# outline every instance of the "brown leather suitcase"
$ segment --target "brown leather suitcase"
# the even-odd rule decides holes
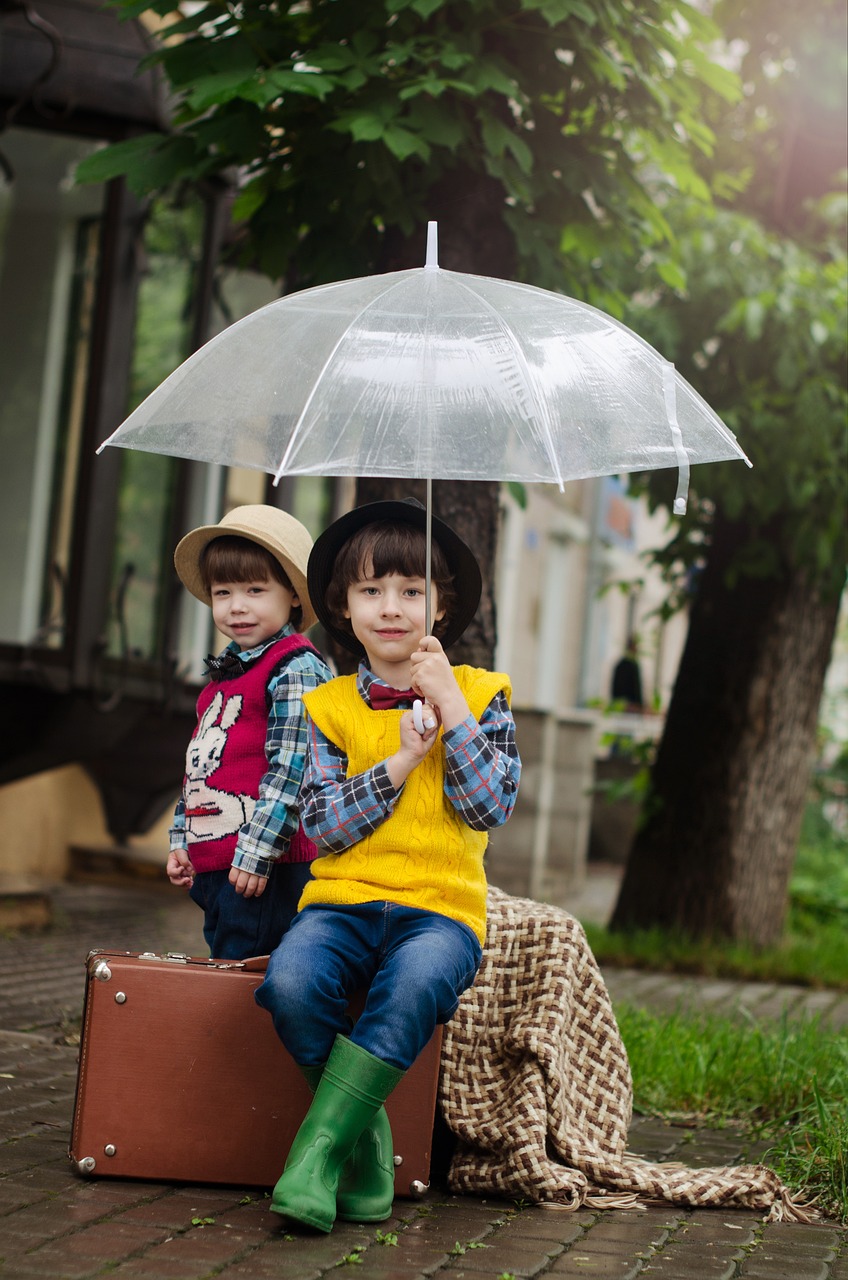
[[[268,1188],[275,1183],[311,1098],[304,1079],[275,1034],[269,1014],[256,1005],[252,995],[264,977],[266,957],[236,963],[192,958],[183,955],[92,951],[88,957],[79,1067],[69,1156],[80,1174]],[[386,1103],[394,1138],[397,1196],[415,1196],[428,1187],[441,1039],[440,1028]]]

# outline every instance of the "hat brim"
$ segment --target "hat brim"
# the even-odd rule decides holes
[[[385,521],[409,524],[422,532],[426,532],[426,509],[414,499],[374,502],[355,508],[338,519],[317,537],[309,557],[307,573],[309,592],[319,621],[327,632],[344,648],[361,658],[366,651],[355,635],[339,627],[327,609],[326,598],[337,556],[342,547],[354,534],[367,525]],[[468,546],[445,522],[431,516],[432,538],[440,547],[446,558],[452,577],[457,603],[448,625],[440,639],[444,648],[448,648],[461,637],[476,613],[482,592],[482,578],[477,560]]]
[[[317,615],[311,601],[307,577],[302,565],[295,562],[272,534],[258,528],[249,521],[232,518],[232,514],[219,524],[199,527],[186,534],[177,545],[174,554],[175,568],[184,586],[198,599],[211,607],[211,596],[203,581],[200,571],[201,557],[207,545],[216,538],[227,536],[241,536],[263,547],[280,563],[290,581],[302,611],[301,631],[305,631],[317,621]],[[303,527],[291,518],[300,531]]]

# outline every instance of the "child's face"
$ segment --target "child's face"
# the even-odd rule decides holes
[[[425,581],[423,577],[409,577],[394,573],[378,578],[371,576],[371,566],[367,565],[360,578],[349,587],[345,615],[350,621],[353,632],[365,649],[372,672],[388,683],[404,687],[409,684],[408,672],[410,659],[426,632]],[[438,595],[435,584],[431,584],[432,622],[439,621],[445,614],[438,609]]]
[[[246,582],[216,582],[211,585],[212,614],[217,629],[242,650],[254,648],[272,636],[289,621],[292,609],[300,603],[293,591],[272,577],[265,580],[257,579]]]

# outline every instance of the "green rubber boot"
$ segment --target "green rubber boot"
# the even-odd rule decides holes
[[[343,1221],[366,1222],[382,1222],[391,1216],[395,1191],[395,1184],[392,1131],[385,1107],[381,1106],[362,1132],[351,1155],[341,1171],[337,1192],[337,1217]],[[317,1089],[325,1067],[300,1067],[313,1096]]]
[[[341,1171],[337,1195],[337,1215],[341,1220],[366,1223],[382,1222],[391,1216],[395,1191],[395,1185],[392,1132],[385,1106],[380,1106],[362,1132],[351,1155]]]
[[[293,1142],[284,1171],[272,1192],[271,1210],[281,1215],[323,1232],[331,1231],[337,1212],[337,1193],[340,1176],[360,1137],[404,1073],[370,1054],[344,1037],[338,1036],[317,1087],[312,1104]]]

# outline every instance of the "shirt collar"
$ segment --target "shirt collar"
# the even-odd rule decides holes
[[[248,650],[241,650],[235,641],[231,641],[217,657],[211,654],[206,657],[206,675],[214,681],[228,680],[239,677],[272,646],[283,638],[295,634],[295,628],[290,624],[285,624],[279,631],[260,644]]]
[[[250,663],[264,654],[270,646],[276,643],[283,638],[295,634],[295,630],[291,623],[287,623],[276,633],[260,644],[249,650],[240,650],[235,641],[231,641],[227,646],[227,650],[236,654],[245,665]]]
[[[388,687],[387,682],[383,681],[372,672],[364,660],[359,663],[356,685],[357,691],[370,708],[371,704],[371,689],[375,684]]]

